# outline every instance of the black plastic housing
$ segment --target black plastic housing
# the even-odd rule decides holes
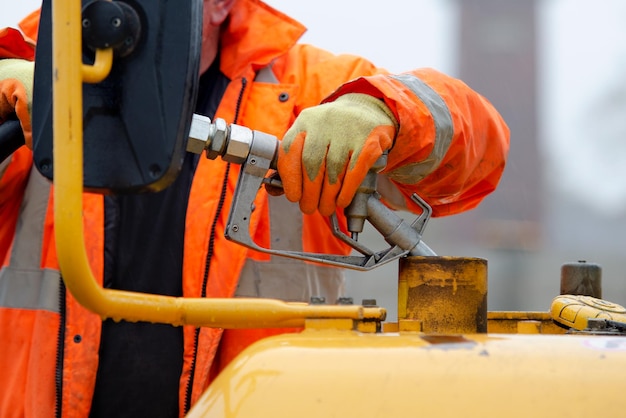
[[[128,33],[137,34],[139,39],[130,39],[121,45],[122,49],[116,49],[111,72],[105,80],[96,84],[83,84],[84,164],[84,186],[86,190],[104,193],[133,193],[163,190],[174,180],[180,170],[184,156],[196,97],[202,26],[202,0],[126,0],[121,9],[128,13],[129,6],[139,20],[139,28],[134,26]],[[45,176],[53,181],[52,124],[52,51],[51,0],[43,0],[36,55],[33,107],[33,146],[35,166]],[[83,42],[83,64],[93,63],[95,51]],[[82,3],[83,11],[94,4],[94,0],[87,0]],[[93,38],[92,32],[87,39]]]

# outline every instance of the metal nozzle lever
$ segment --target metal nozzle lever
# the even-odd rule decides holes
[[[277,175],[275,176],[269,176],[264,178],[262,182],[266,186],[274,188],[281,189],[283,188],[282,180]]]

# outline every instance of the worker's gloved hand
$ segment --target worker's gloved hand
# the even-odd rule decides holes
[[[34,63],[26,60],[16,59],[2,59],[0,62],[0,123],[4,122],[14,114],[16,114],[22,127],[27,146],[32,149],[32,133],[30,113],[31,111],[32,89],[33,85]]]
[[[392,147],[397,128],[397,121],[390,110],[383,101],[367,94],[351,93],[339,97],[334,101],[303,110],[284,137],[279,148],[278,161],[278,170],[287,199],[293,202],[299,202],[302,212],[309,214],[317,210],[323,215],[328,216],[334,213],[337,207],[344,208],[349,204],[368,171],[384,151],[388,150]]]

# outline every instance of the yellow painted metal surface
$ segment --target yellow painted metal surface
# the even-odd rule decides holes
[[[519,324],[525,322],[530,322],[534,323],[539,322],[538,329],[541,334],[564,334],[567,330],[555,324],[549,312],[512,311],[492,311],[487,313],[488,321],[488,332],[494,334],[514,334],[519,332],[521,326],[522,330],[525,326]]]
[[[107,49],[96,49],[94,64],[90,65],[82,64],[82,78],[85,83],[98,83],[104,80],[109,74],[112,68],[113,56],[113,51],[112,47]]]
[[[573,328],[577,330],[583,330],[587,327],[587,323],[589,318],[607,319],[626,323],[626,308],[618,304],[589,296],[577,295],[562,295],[553,299],[550,312],[553,319],[564,326]]]
[[[363,334],[352,331],[316,330],[305,330],[302,334],[272,337],[257,343],[246,350],[218,377],[190,412],[189,417],[360,417],[422,416],[427,417],[522,417],[555,416],[566,417],[623,416],[626,405],[623,390],[626,379],[626,337],[607,337],[572,335],[429,335],[417,333]]]

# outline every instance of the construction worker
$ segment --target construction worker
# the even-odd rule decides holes
[[[432,206],[434,216],[450,215],[474,208],[497,184],[504,168],[509,140],[508,127],[490,103],[463,83],[429,68],[392,75],[357,56],[336,56],[311,46],[295,44],[306,28],[258,0],[205,0],[199,95],[196,112],[282,137],[277,166],[289,204],[283,197],[264,196],[255,209],[265,214],[252,234],[260,244],[267,244],[281,233],[295,237],[302,250],[320,253],[348,254],[349,249],[331,235],[326,216],[347,206],[368,169],[384,151],[389,151],[384,184],[384,200],[392,207],[418,211],[410,197],[415,191]],[[0,281],[0,416],[52,416],[75,417],[126,416],[174,417],[185,414],[210,383],[213,377],[248,344],[276,330],[238,331],[104,320],[79,305],[63,286],[55,254],[52,218],[53,187],[33,168],[30,147],[32,138],[29,114],[33,72],[31,39],[36,39],[37,12],[20,24],[24,37],[15,31],[5,29],[0,40],[0,60],[0,118],[18,114],[27,143],[0,164],[0,255],[4,256]],[[187,297],[253,296],[307,302],[310,296],[323,296],[332,303],[343,291],[342,270],[259,254],[224,239],[224,228],[238,170],[228,163],[187,154],[182,171],[173,184],[159,193],[123,196],[84,195],[85,240],[92,270],[103,287]]]

